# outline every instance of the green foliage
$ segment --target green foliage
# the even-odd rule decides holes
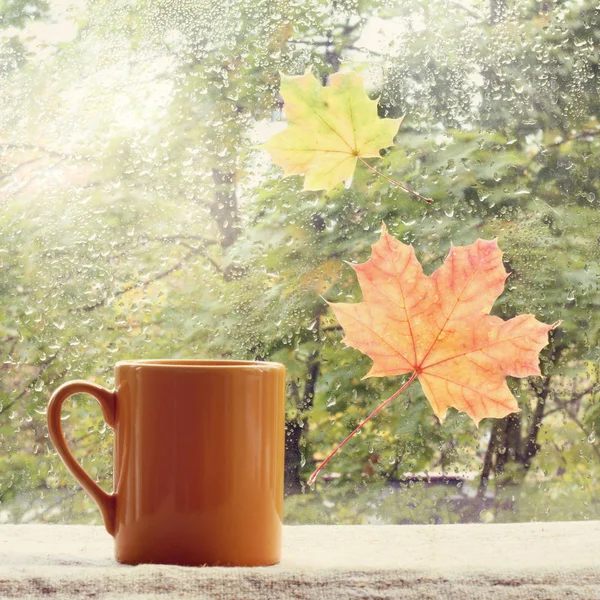
[[[420,522],[597,518],[600,425],[599,338],[600,283],[599,196],[600,144],[598,82],[598,11],[591,2],[556,4],[515,2],[505,21],[489,26],[485,9],[470,11],[446,0],[333,2],[221,2],[219,12],[202,3],[141,2],[134,7],[106,0],[73,17],[79,36],[32,53],[23,34],[0,42],[0,78],[4,95],[0,113],[0,368],[0,520],[99,523],[99,513],[62,466],[46,437],[45,408],[50,392],[66,380],[82,377],[110,387],[115,360],[150,357],[270,358],[288,367],[288,522]],[[544,379],[511,383],[523,410],[510,436],[507,424],[484,423],[476,431],[464,416],[452,412],[441,429],[416,388],[397,400],[332,460],[330,471],[341,475],[299,494],[313,467],[365,416],[399,387],[402,381],[360,380],[370,361],[341,344],[341,334],[324,301],[358,301],[361,295],[351,269],[342,261],[365,261],[383,220],[395,237],[414,245],[427,273],[441,264],[452,240],[457,245],[498,236],[511,277],[495,311],[504,318],[531,312],[544,322],[563,321],[543,355]],[[343,67],[357,68],[372,81],[372,97],[381,96],[380,117],[406,116],[393,148],[377,163],[382,171],[436,201],[428,207],[364,169],[358,169],[351,189],[338,188],[329,194],[302,193],[299,178],[286,179],[251,149],[281,117],[277,73],[302,74],[308,65],[321,80]],[[72,449],[90,472],[109,487],[113,440],[92,400],[74,399],[65,427]],[[462,488],[405,483],[407,472],[476,473]],[[381,26],[397,33],[376,52],[357,51],[363,31]],[[23,4],[1,4],[2,26],[23,27],[30,19]],[[476,495],[492,440],[490,484]],[[28,3],[41,23],[51,24],[44,5]],[[525,447],[532,430],[537,446]]]
[[[0,0],[0,28],[15,27],[22,27],[32,20],[39,19],[47,15],[49,8],[48,2],[44,0]]]

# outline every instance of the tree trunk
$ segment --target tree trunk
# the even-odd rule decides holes
[[[525,438],[521,438],[522,420],[521,413],[514,413],[494,423],[486,452],[484,457],[480,481],[477,493],[477,507],[481,510],[485,500],[485,495],[492,472],[496,478],[504,473],[507,463],[518,463],[520,472],[517,479],[522,481],[530,468],[533,460],[540,448],[537,439],[540,427],[544,417],[544,409],[550,390],[550,383],[551,379],[548,375],[544,380],[541,389],[535,389],[538,400],[532,418],[531,424]],[[512,482],[505,481],[501,486]],[[500,489],[497,483],[496,492]],[[513,484],[519,481],[512,481]]]
[[[286,432],[285,445],[284,487],[284,492],[285,496],[301,493],[302,489],[302,482],[300,474],[302,461],[302,453],[300,443],[304,426],[304,421],[294,420],[286,422],[285,428]]]
[[[301,470],[305,461],[303,432],[307,429],[308,423],[307,412],[312,408],[316,385],[320,370],[319,352],[315,351],[307,360],[307,369],[303,393],[301,398],[297,384],[293,382],[292,397],[296,403],[297,417],[286,422],[286,447],[284,477],[284,491],[286,496],[302,492],[302,485]],[[319,326],[319,317],[317,317],[317,329]]]
[[[301,399],[296,385],[293,381],[292,394],[298,413],[296,418],[286,421],[286,453],[284,475],[284,488],[286,496],[301,492],[303,484],[301,476],[302,465],[305,459],[304,455],[305,435],[307,430],[308,420],[306,413],[312,408],[316,385],[320,370],[319,354],[317,350],[309,358],[307,362],[307,370],[303,393]],[[328,32],[324,56],[325,63],[330,66],[332,74],[340,70],[342,62],[342,52],[345,47],[350,46],[354,43],[359,23],[352,25],[347,21],[342,30],[342,41],[336,48],[333,31]],[[313,224],[314,228],[320,231],[324,223],[320,215],[313,215]],[[322,84],[327,85],[329,74],[325,72],[321,77]],[[320,327],[320,313],[317,309],[317,332]]]
[[[541,390],[535,390],[538,397],[538,401],[534,412],[532,422],[525,443],[525,448],[522,457],[523,466],[527,472],[540,448],[537,439],[544,416],[546,401],[550,391],[550,376],[546,376],[544,380]]]
[[[239,233],[239,222],[237,196],[235,186],[235,172],[230,170],[221,170],[213,167],[212,175],[215,186],[215,201],[209,205],[210,211],[218,227],[222,237],[221,246],[225,249],[232,245],[236,239]]]
[[[477,493],[478,505],[483,502],[493,468],[496,448],[496,443],[499,433],[499,421],[495,421],[492,427],[488,444],[483,461],[482,471]]]

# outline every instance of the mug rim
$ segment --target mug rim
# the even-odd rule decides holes
[[[259,370],[271,369],[276,370],[285,366],[281,363],[270,361],[232,360],[222,359],[179,359],[131,359],[119,361],[115,364],[115,368],[126,367],[141,367],[163,369],[173,369],[182,368],[198,370],[248,370],[261,369]]]

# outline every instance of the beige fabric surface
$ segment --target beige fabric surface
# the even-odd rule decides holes
[[[41,525],[0,525],[0,598],[54,598],[58,600],[89,597],[115,600],[163,598],[188,598],[261,600],[280,599],[339,600],[345,598],[443,600],[474,599],[563,600],[567,599],[600,600],[600,522],[478,525],[372,526],[289,526],[284,528],[284,550],[282,562],[277,566],[258,568],[196,568],[154,565],[126,566],[114,562],[112,540],[102,527]]]

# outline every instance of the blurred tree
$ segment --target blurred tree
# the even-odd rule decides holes
[[[205,356],[281,360],[288,368],[286,489],[298,521],[319,505],[319,518],[355,522],[373,510],[352,495],[368,481],[371,490],[406,480],[419,471],[479,471],[479,496],[462,501],[454,518],[436,502],[429,509],[440,518],[478,520],[481,509],[495,504],[500,519],[522,514],[504,498],[529,493],[543,472],[570,490],[574,482],[585,486],[587,502],[598,490],[586,477],[599,466],[600,390],[597,365],[600,265],[598,199],[598,59],[596,51],[599,11],[591,4],[517,2],[468,7],[450,0],[310,2],[139,3],[134,7],[106,0],[59,18],[75,27],[75,37],[39,46],[24,32],[26,7],[0,9],[23,58],[0,63],[0,77],[7,100],[0,109],[0,270],[0,347],[3,375],[0,387],[0,503],[28,494],[36,501],[30,514],[12,502],[10,519],[97,520],[94,506],[68,477],[48,443],[43,412],[50,391],[64,380],[83,376],[110,386],[113,361],[132,357]],[[359,300],[356,281],[342,260],[366,260],[383,218],[393,234],[414,245],[429,272],[441,264],[449,245],[498,236],[512,275],[495,313],[505,318],[529,311],[548,322],[564,319],[544,357],[544,379],[512,383],[524,409],[519,415],[475,429],[457,413],[439,428],[417,387],[353,440],[331,466],[344,475],[319,484],[314,494],[297,495],[317,461],[399,385],[399,381],[361,380],[369,360],[340,346],[341,332],[321,298]],[[437,200],[429,208],[359,167],[351,190],[302,194],[299,178],[283,179],[252,146],[282,120],[277,73],[301,74],[308,66],[324,80],[339,68],[360,68],[380,101],[381,116],[406,116],[395,147],[384,155],[384,171]],[[64,425],[79,457],[96,478],[109,479],[111,438],[99,421],[100,410],[89,401],[78,402]],[[59,17],[41,3],[35,17],[49,28]],[[567,507],[559,515],[588,516]]]

